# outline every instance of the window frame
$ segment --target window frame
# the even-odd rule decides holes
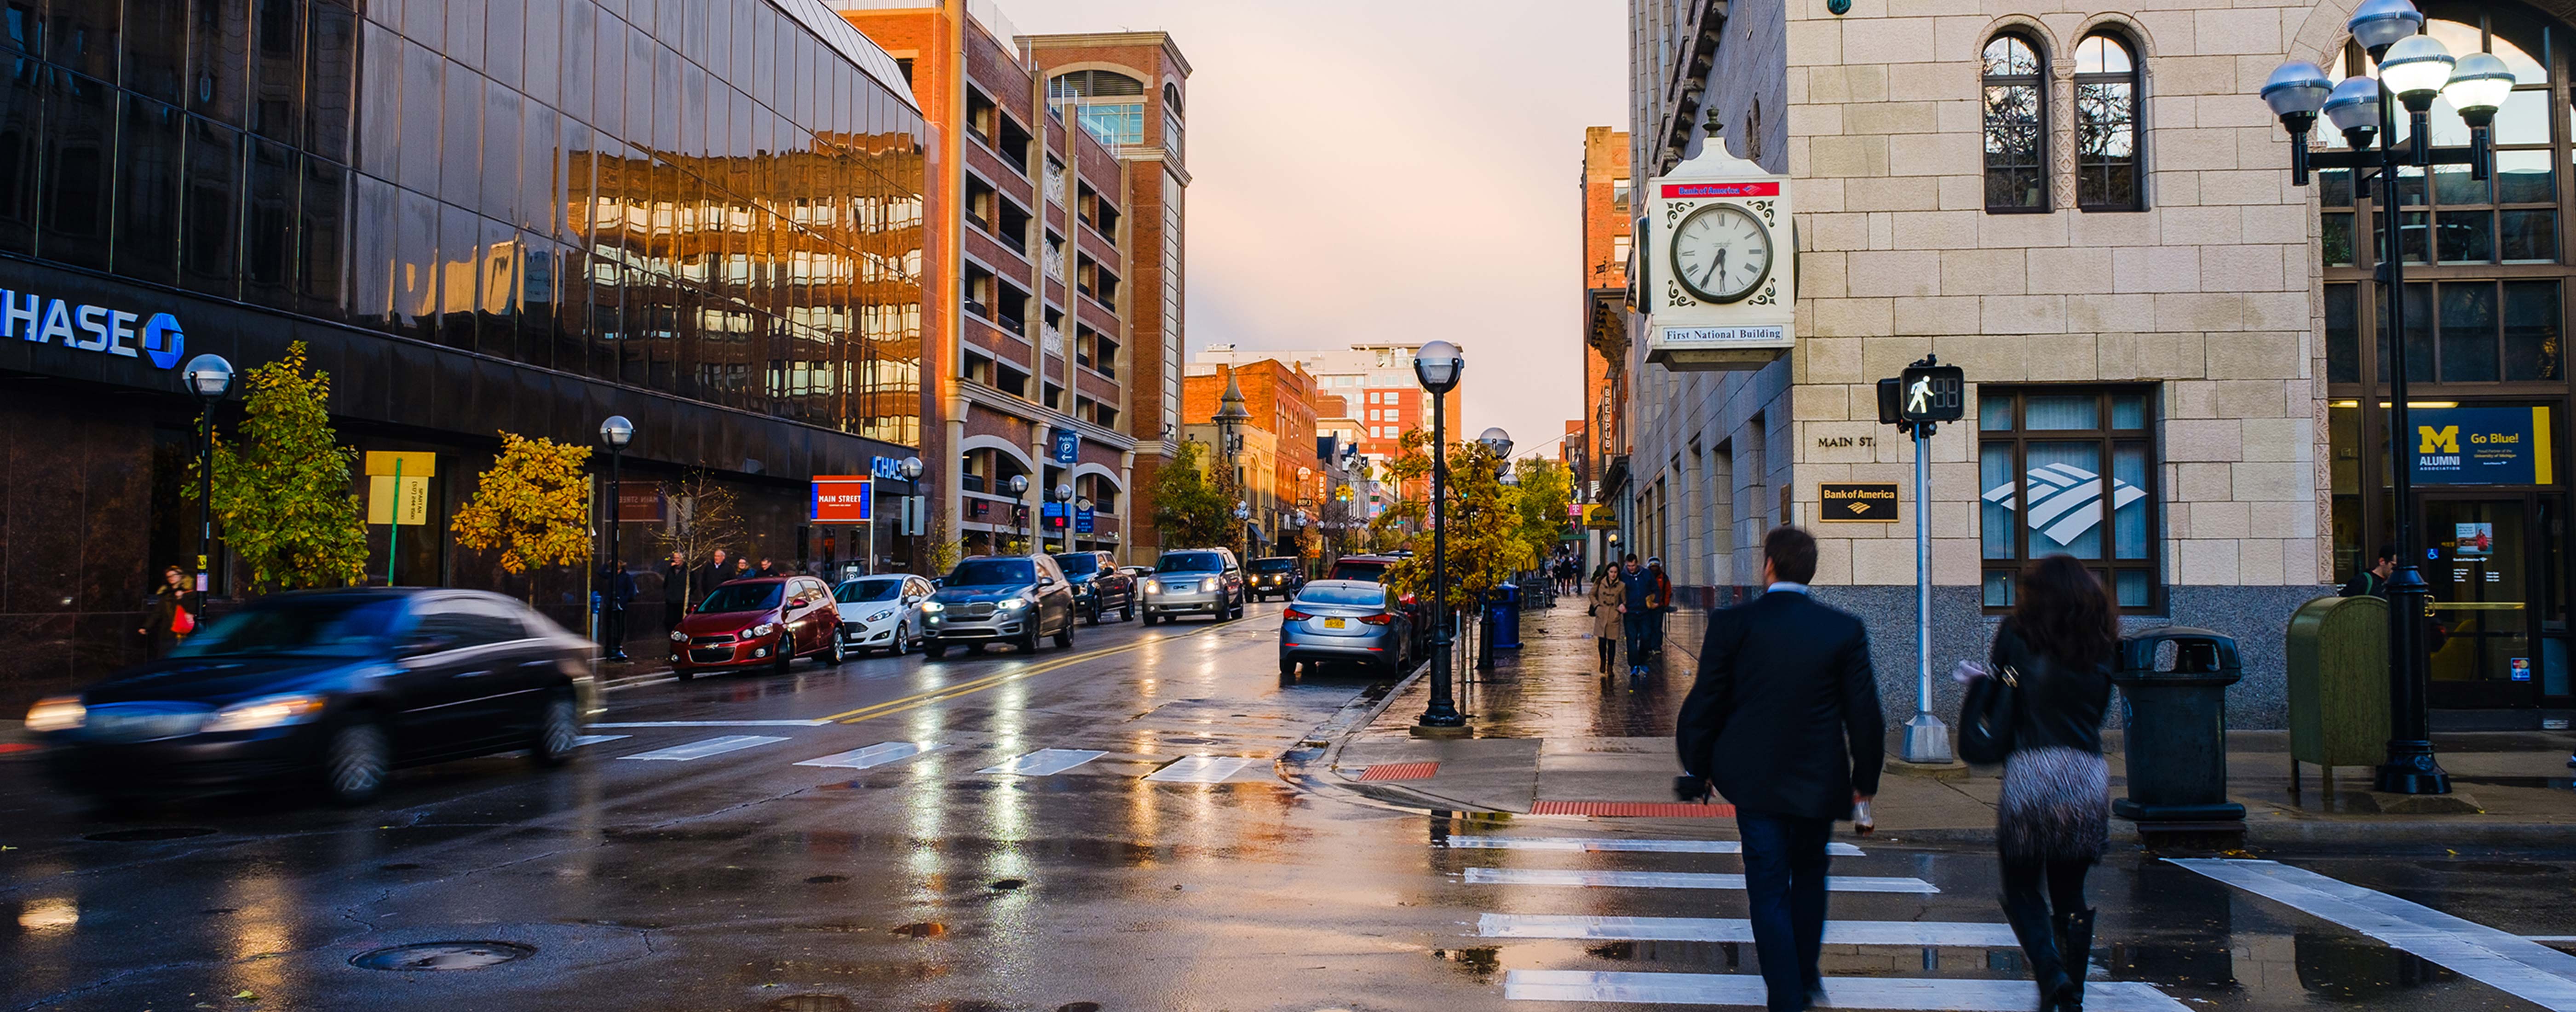
[[[2129,70],[2122,72],[2079,72],[2072,77],[2076,95],[2069,127],[2077,133],[2071,138],[2076,158],[2076,207],[2083,212],[2135,212],[2147,210],[2147,173],[2143,118],[2145,107],[2143,62],[2139,48],[2128,34],[2106,26],[2087,33],[2077,44],[2079,65],[2081,47],[2097,39],[2117,48],[2128,58]],[[2124,84],[2128,86],[2129,169],[2134,175],[2131,200],[2123,202],[2089,202],[2085,199],[2086,149],[2081,139],[2086,126],[2082,96],[2085,85]],[[2112,162],[2093,162],[2107,171]]]
[[[1979,51],[1978,95],[1981,113],[1980,177],[1986,214],[2047,213],[2055,209],[2052,166],[2053,134],[2050,113],[2050,53],[2040,39],[2027,28],[2014,26],[1993,33]],[[1992,181],[1996,170],[1989,160],[1992,152],[1987,151],[1996,123],[1985,97],[1987,88],[2030,86],[2037,96],[2033,124],[2036,142],[2032,166],[2037,178],[2037,203],[2000,205],[1992,201]],[[2030,50],[2036,63],[2034,75],[1988,74],[1984,55],[1986,50],[2007,39],[2017,41]]]
[[[2165,556],[2159,415],[2160,391],[2157,384],[2140,384],[1992,384],[1979,387],[1975,412],[1958,424],[1971,426],[1977,451],[1972,458],[1981,467],[1987,445],[2012,445],[2015,501],[2026,506],[2008,510],[2014,537],[2010,558],[1985,557],[1983,475],[1978,480],[1979,601],[1984,614],[2008,614],[2012,604],[1987,604],[1983,589],[1988,573],[2013,574],[2041,555],[2032,554],[2033,531],[2025,516],[2030,490],[2029,446],[2033,443],[2096,443],[2101,451],[2099,473],[2106,501],[2115,473],[2114,455],[2121,444],[2142,443],[2146,454],[2143,480],[2146,549],[2140,559],[2117,559],[2116,506],[2103,509],[2101,558],[2077,559],[2103,583],[2118,615],[2166,616],[2169,604]],[[2028,430],[2025,423],[2029,396],[2064,396],[2088,393],[2096,398],[2096,428]],[[2116,578],[2123,571],[2144,572],[2148,580],[2149,596],[2145,605],[2120,606]],[[2136,395],[2145,399],[2141,420],[2137,428],[2115,428],[2113,409],[2115,396]],[[1985,399],[1998,396],[2011,398],[2011,426],[1993,431],[1982,427]]]

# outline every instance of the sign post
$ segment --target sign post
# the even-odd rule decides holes
[[[387,586],[395,585],[399,556],[399,531],[401,526],[426,524],[428,479],[435,474],[435,453],[370,451],[365,454],[364,464],[370,487],[368,524],[389,525]]]
[[[1895,378],[1878,381],[1881,420],[1913,435],[1914,449],[1918,619],[1918,686],[1916,714],[1907,723],[1901,758],[1908,763],[1945,764],[1953,761],[1948,728],[1931,710],[1932,680],[1931,637],[1932,553],[1928,516],[1930,499],[1929,443],[1939,423],[1960,421],[1964,414],[1964,375],[1959,367],[1937,365],[1937,357],[1928,354]]]

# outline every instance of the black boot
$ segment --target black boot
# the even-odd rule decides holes
[[[2043,906],[2023,906],[2008,902],[2003,906],[2009,922],[2024,951],[2037,987],[2039,1002],[2036,1012],[2061,1012],[2061,998],[2078,987],[2068,976],[2060,962],[2053,925]]]
[[[2069,983],[2056,993],[2056,1002],[2061,1012],[2081,1012],[2084,982],[2089,963],[2089,953],[2097,911],[2087,909],[2058,915],[2053,918],[2058,948],[2065,964],[2071,968]]]

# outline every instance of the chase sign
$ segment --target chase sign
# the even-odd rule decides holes
[[[184,332],[175,317],[167,312],[153,314],[147,319],[135,313],[91,304],[72,305],[63,300],[0,289],[0,338],[15,338],[42,344],[60,343],[66,348],[131,358],[148,357],[155,367],[166,370],[178,367],[184,352]]]

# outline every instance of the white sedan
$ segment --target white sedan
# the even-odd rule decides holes
[[[882,650],[895,655],[907,654],[921,644],[924,627],[922,605],[935,591],[928,579],[912,574],[881,574],[843,581],[834,591],[841,619],[840,633],[845,650]]]

